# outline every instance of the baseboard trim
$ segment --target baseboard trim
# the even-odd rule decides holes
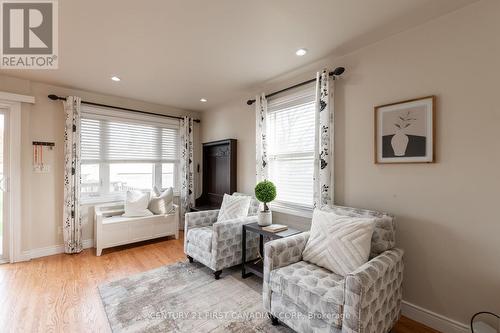
[[[467,325],[433,312],[429,310],[403,300],[402,305],[402,313],[404,316],[421,323],[429,327],[444,333],[466,333],[470,332],[469,328]]]
[[[28,250],[23,252],[21,260],[26,261],[32,259],[64,253],[64,245],[54,245],[56,246],[51,246],[40,248]],[[93,239],[83,240],[83,249],[92,248],[94,243]]]

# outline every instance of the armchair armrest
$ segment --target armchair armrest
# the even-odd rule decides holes
[[[269,283],[271,271],[294,263],[302,260],[302,253],[308,240],[310,233],[308,232],[304,232],[299,234],[284,238],[271,241],[265,244],[264,250],[263,295],[264,308],[269,312],[271,309],[271,291]]]
[[[194,212],[190,212],[185,214],[184,240],[184,252],[187,253],[187,235],[189,230],[195,228],[213,225],[217,220],[219,210],[208,210],[206,211]]]
[[[258,221],[257,216],[247,216],[245,217],[213,223],[212,252],[212,266],[216,270],[235,265],[241,263],[242,237],[242,226],[245,224],[253,223]],[[252,249],[258,249],[258,243],[255,237],[249,237],[247,237],[247,249],[251,249],[249,255],[252,255]]]
[[[373,332],[388,332],[399,318],[400,314],[402,295],[403,263],[403,250],[399,249],[393,249],[384,252],[360,267],[355,271],[347,275],[345,281],[344,297],[343,332],[354,332],[358,333]],[[377,325],[376,328],[369,325]]]

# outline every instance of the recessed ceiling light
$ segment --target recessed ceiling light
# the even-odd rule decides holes
[[[207,102],[207,99],[203,98],[202,98],[201,97],[200,102],[204,102],[202,103]]]
[[[122,80],[120,78],[116,76],[112,76],[111,79],[112,80],[116,82],[118,82]]]
[[[307,53],[307,49],[303,48],[301,48],[297,50],[296,53],[297,56],[303,56]]]

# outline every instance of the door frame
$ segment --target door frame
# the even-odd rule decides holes
[[[3,174],[3,191],[3,197],[1,211],[2,222],[3,226],[1,232],[2,244],[1,248],[2,252],[0,258],[0,263],[5,263],[10,262],[11,257],[10,254],[12,249],[10,248],[11,236],[10,211],[11,207],[10,188],[10,151],[11,147],[9,142],[10,138],[10,110],[6,108],[0,103],[0,113],[3,117],[3,133],[1,133],[2,138],[3,160],[1,162],[3,165],[3,170],[1,170]]]
[[[28,103],[35,103],[34,97],[22,95],[0,92],[0,107],[5,108],[9,114],[9,128],[8,141],[10,146],[9,153],[9,179],[8,183],[9,199],[8,217],[9,229],[9,257],[8,261],[11,263],[25,260],[21,251],[21,236],[22,228],[21,205],[22,194],[21,181],[22,166],[21,161],[22,150],[21,141],[21,102]]]

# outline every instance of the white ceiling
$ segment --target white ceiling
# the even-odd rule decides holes
[[[321,58],[332,52],[344,53],[407,29],[471,3],[476,0],[234,0],[152,0],[148,1],[128,0],[59,0],[59,70],[20,71],[2,70],[4,74],[71,87],[131,98],[194,110],[208,109],[257,84]],[[310,50],[305,57],[296,57],[295,51],[302,46]],[[109,79],[113,75],[118,75],[123,80],[117,84]],[[207,104],[199,102],[201,97],[208,98]]]

